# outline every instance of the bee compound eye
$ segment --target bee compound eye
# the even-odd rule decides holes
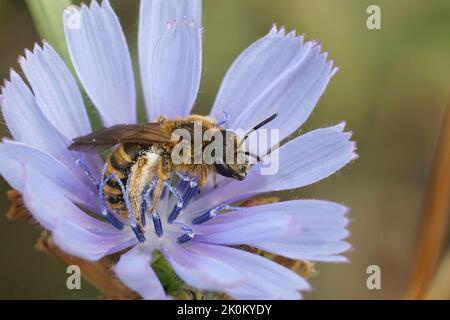
[[[230,167],[226,164],[221,163],[217,163],[215,164],[215,168],[217,172],[217,173],[225,177],[233,177],[233,173],[234,174]]]

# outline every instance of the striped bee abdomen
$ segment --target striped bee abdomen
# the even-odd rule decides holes
[[[114,175],[122,182],[123,186],[127,186],[128,177],[133,166],[144,151],[151,147],[147,145],[137,144],[123,144],[118,146],[108,159],[106,168],[105,179]],[[125,217],[128,213],[125,203],[124,198],[120,184],[116,179],[111,179],[105,184],[104,191],[105,198],[108,208]]]

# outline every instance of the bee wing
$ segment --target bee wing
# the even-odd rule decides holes
[[[128,143],[145,143],[149,144],[154,143],[163,143],[171,141],[171,134],[158,123],[152,123],[148,124],[128,125],[117,125],[109,128],[105,128],[84,136],[74,139],[72,144],[69,146],[69,150],[73,150],[90,153],[113,146],[117,144]]]

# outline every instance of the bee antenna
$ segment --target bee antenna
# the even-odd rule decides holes
[[[278,117],[278,113],[276,113],[271,116],[257,125],[246,133],[240,144],[239,144],[238,148],[242,146],[242,145],[248,138],[252,133],[258,130],[262,127],[266,125],[274,120]]]
[[[252,153],[247,151],[247,152],[244,153],[245,155],[250,156],[256,159],[258,163],[262,161],[261,157]]]

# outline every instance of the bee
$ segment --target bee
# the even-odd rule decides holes
[[[259,161],[259,157],[243,150],[243,143],[250,134],[275,119],[276,113],[256,126],[244,136],[242,140],[233,132],[223,128],[210,118],[196,115],[171,120],[161,117],[154,123],[126,125],[118,125],[100,130],[88,135],[74,139],[68,149],[88,153],[96,152],[100,149],[115,147],[106,162],[103,179],[108,182],[104,183],[103,191],[107,207],[114,212],[125,218],[130,215],[123,186],[127,186],[127,192],[131,206],[132,214],[143,233],[142,208],[142,196],[147,186],[156,181],[153,190],[150,213],[155,212],[165,186],[174,173],[183,174],[196,179],[200,190],[207,184],[210,173],[216,174],[241,181],[245,179],[250,162],[248,157],[253,156]],[[227,138],[223,140],[223,150],[227,150],[232,142],[233,161],[228,161],[226,151],[210,165],[204,162],[195,163],[194,140],[187,140],[174,134],[178,129],[186,130],[190,137],[194,137],[196,128],[200,125],[203,135],[208,130],[218,133]],[[187,143],[187,152],[183,156],[191,160],[180,163],[172,161],[172,152],[175,146],[180,143]],[[201,141],[202,152],[212,141]],[[107,179],[113,175],[116,179]]]

